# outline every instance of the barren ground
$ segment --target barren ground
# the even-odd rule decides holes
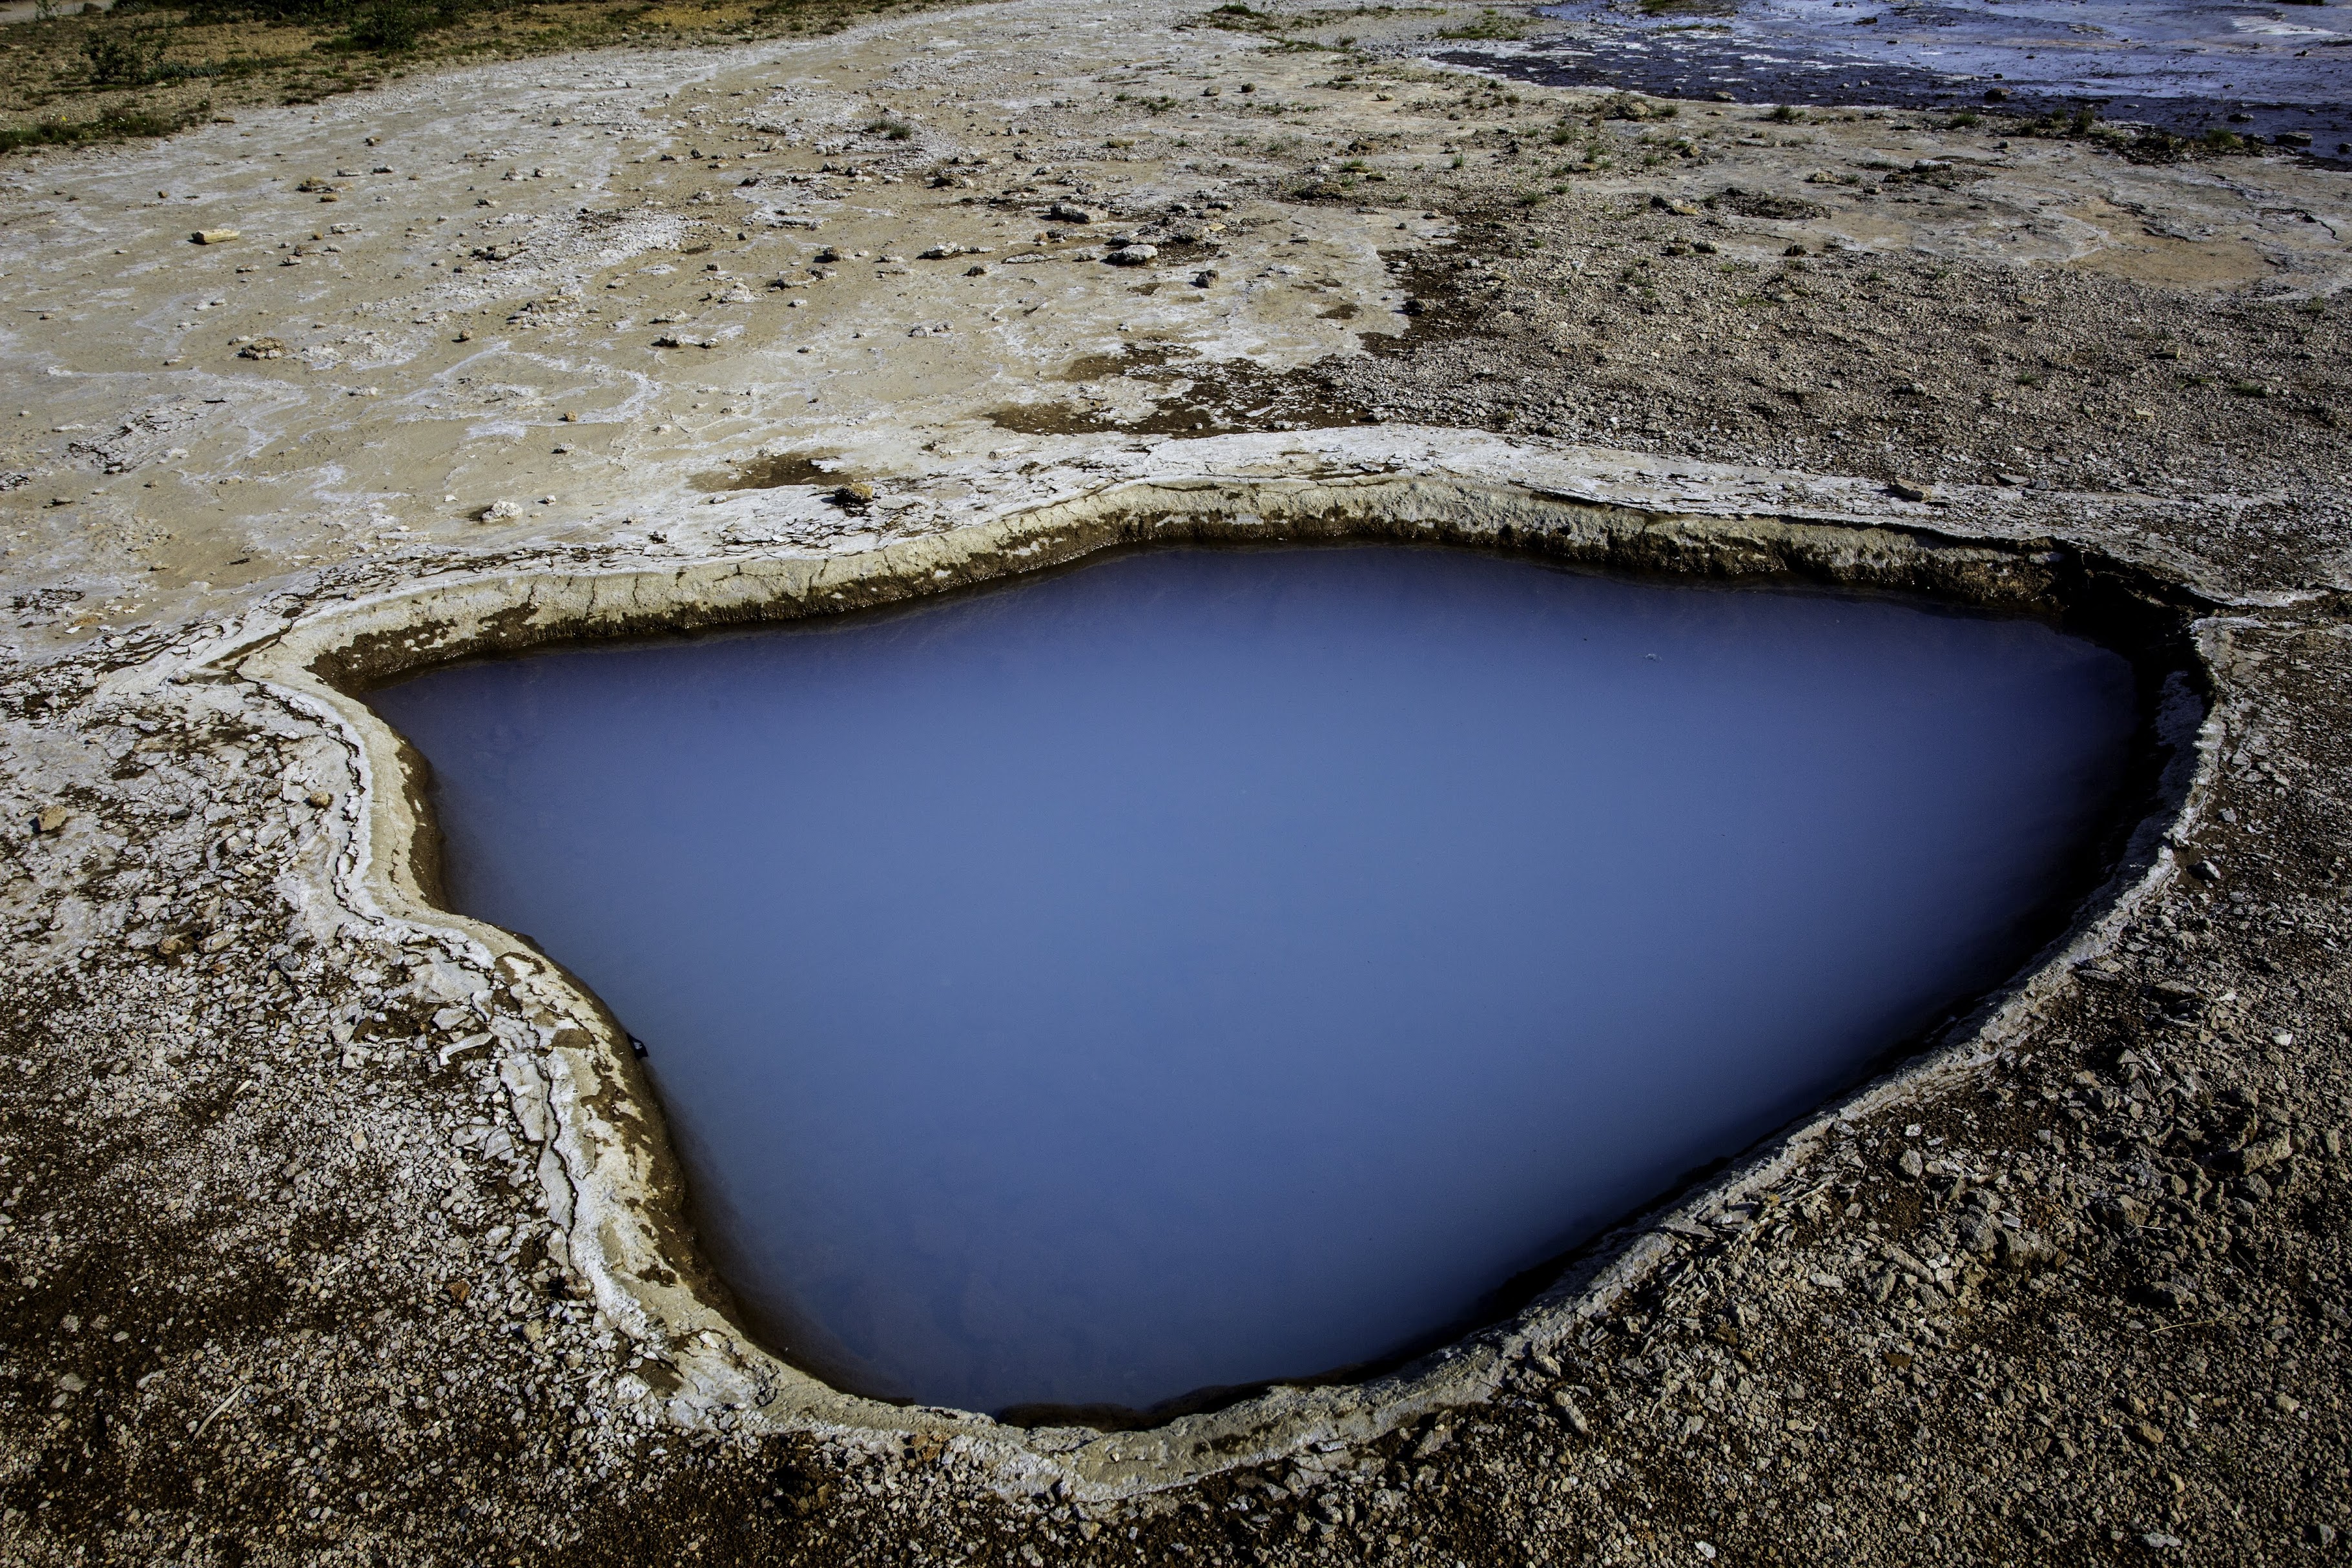
[[[143,142],[0,161],[0,564],[12,616],[0,684],[0,1554],[13,1562],[353,1563],[2287,1561],[2340,1551],[2352,1519],[2345,1399],[2347,742],[2351,721],[2347,175],[2283,154],[2136,163],[2101,142],[1895,111],[1767,111],[1513,87],[1416,58],[1476,10],[1245,12],[1013,0],[719,49],[611,49],[456,68]],[[1850,1125],[1768,1190],[1661,1219],[1671,1254],[1561,1350],[1512,1363],[1488,1399],[1142,1496],[1015,1488],[943,1441],[846,1432],[765,1435],[681,1411],[668,1349],[631,1336],[575,1268],[521,977],[342,898],[362,783],[343,733],[262,686],[194,671],[207,645],[443,571],[858,552],[1148,475],[1440,468],[1471,447],[1451,431],[1493,431],[1604,495],[1663,510],[1842,515],[2099,551],[2178,584],[2208,608],[2214,750],[2171,877],[2003,1049]]]

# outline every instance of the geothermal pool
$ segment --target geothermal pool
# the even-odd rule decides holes
[[[2352,27],[2341,6],[2218,0],[2014,0],[1998,6],[1937,4],[1877,5],[1853,0],[1566,0],[1543,11],[1569,24],[1565,31],[1518,44],[1447,50],[1436,58],[1542,84],[1625,88],[1663,96],[1798,105],[1873,104],[1955,110],[1995,104],[2006,112],[2040,115],[2092,107],[2107,121],[2143,123],[2189,137],[2222,130],[2264,138],[2300,133],[2315,153],[2341,155],[2352,132]]]
[[[1612,577],[1468,551],[1372,546],[1151,550],[890,611],[690,638],[569,647],[425,672],[369,699],[428,759],[454,907],[528,935],[583,979],[644,1045],[709,1252],[765,1343],[845,1390],[1033,1419],[1114,1418],[1232,1388],[1372,1364],[1433,1343],[1494,1310],[1508,1283],[1862,1076],[1884,1053],[2012,971],[2095,872],[2140,718],[2133,670],[2119,655],[2045,623],[1891,596]]]

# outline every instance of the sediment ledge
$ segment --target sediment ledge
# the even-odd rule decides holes
[[[1557,1347],[1608,1311],[1674,1251],[1670,1226],[1696,1224],[1781,1178],[1852,1121],[2001,1047],[2019,1020],[2105,943],[2175,864],[2162,838],[2185,827],[2195,800],[2205,668],[2192,627],[2201,602],[2193,588],[2053,541],[1971,537],[1963,526],[1654,511],[1459,473],[1350,473],[1255,480],[1206,474],[1129,484],[855,554],[458,573],[395,592],[308,606],[285,624],[206,649],[171,679],[249,679],[331,726],[352,750],[362,827],[319,896],[417,935],[445,936],[489,960],[510,982],[525,1047],[501,1055],[500,1072],[544,1108],[547,1154],[537,1168],[562,1258],[588,1286],[600,1311],[668,1368],[665,1416],[687,1429],[911,1435],[946,1440],[1014,1489],[1062,1483],[1071,1495],[1095,1501],[1279,1458],[1318,1441],[1364,1442],[1441,1410],[1490,1399],[1510,1364]],[[427,822],[412,753],[359,698],[367,685],[431,664],[572,639],[635,636],[852,611],[1066,563],[1104,550],[1173,542],[1391,540],[1507,549],[1597,567],[1870,586],[2072,616],[2122,642],[2165,687],[2154,717],[2158,762],[2122,859],[2072,926],[2016,983],[1906,1065],[1792,1128],[1729,1173],[1585,1249],[1585,1260],[1515,1317],[1396,1373],[1360,1384],[1280,1388],[1144,1431],[1012,1427],[970,1414],[887,1405],[839,1393],[767,1352],[741,1331],[694,1239],[682,1183],[651,1089],[619,1029],[588,992],[523,940],[436,908]]]

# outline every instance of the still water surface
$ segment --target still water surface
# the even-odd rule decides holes
[[[2219,129],[2267,138],[2284,132],[2309,135],[2313,153],[2339,157],[2352,146],[2352,13],[2344,6],[2241,0],[1564,0],[1543,10],[1567,27],[1518,43],[1447,50],[1437,58],[1542,84],[1628,88],[1662,96],[1797,105],[1879,104],[1913,108],[1984,108],[1993,89],[2004,112],[2034,115],[2093,107],[2105,121],[2145,124],[2190,137]]]
[[[2119,656],[2042,624],[1881,597],[1616,579],[1465,552],[1360,547],[1140,552],[917,608],[719,637],[564,649],[427,672],[371,698],[432,763],[456,907],[530,936],[592,985],[643,1042],[713,1256],[770,1343],[854,1390],[986,1411],[1043,1403],[1144,1407],[1207,1387],[1312,1373],[1393,1353],[1461,1321],[1508,1279],[1851,1081],[1868,1058],[2006,973],[2040,932],[2025,916],[2073,885],[2115,799],[2136,720],[2133,675]]]

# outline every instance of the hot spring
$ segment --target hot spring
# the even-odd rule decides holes
[[[1464,549],[1379,545],[1144,550],[899,607],[691,637],[560,647],[410,676],[369,699],[430,763],[446,896],[456,910],[525,934],[598,994],[645,1049],[707,1247],[756,1338],[845,1391],[1033,1419],[1139,1420],[1263,1385],[1390,1364],[1491,1317],[1561,1254],[1850,1084],[2008,975],[2056,930],[2102,866],[2141,710],[2126,659],[2047,620],[1882,594],[1615,576]]]

